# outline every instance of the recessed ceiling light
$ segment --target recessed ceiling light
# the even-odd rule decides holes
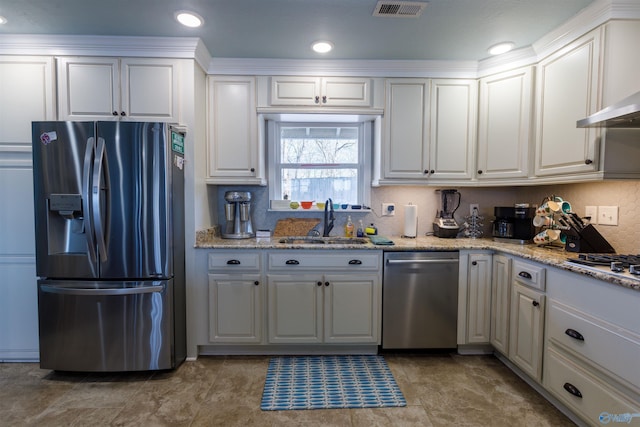
[[[331,42],[325,41],[317,41],[312,44],[312,50],[316,52],[317,53],[326,53],[330,52],[333,48],[333,44]]]
[[[175,15],[176,20],[183,25],[188,27],[195,28],[200,27],[204,21],[202,17],[193,12],[183,11],[178,11]]]
[[[5,17],[1,16],[0,17],[0,25],[3,24],[7,23],[7,19]]]
[[[488,53],[492,55],[497,55],[505,53],[511,50],[512,50],[515,45],[513,42],[503,42],[492,46],[488,49]]]

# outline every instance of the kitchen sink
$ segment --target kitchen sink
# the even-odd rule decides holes
[[[292,236],[279,239],[279,243],[288,244],[309,244],[332,245],[351,245],[356,244],[356,245],[369,243],[369,239],[365,238],[336,237],[302,236]]]

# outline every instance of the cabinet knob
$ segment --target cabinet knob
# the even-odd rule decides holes
[[[317,286],[320,286],[318,287],[322,286],[322,282],[320,281],[319,281],[317,282]]]
[[[322,102],[326,104],[327,102],[327,96],[323,96],[322,98]]]
[[[255,172],[255,168],[250,168],[250,172],[253,172],[251,173]]]
[[[239,265],[241,264],[240,260],[234,259],[230,259],[232,260],[228,260],[226,264],[229,265]]]
[[[324,283],[325,287],[328,287],[330,284],[328,281]]]
[[[478,265],[477,264],[477,261],[472,261],[471,265],[472,264],[474,266]]]
[[[318,104],[320,100],[320,97],[319,96],[315,96],[315,103]]]
[[[348,262],[349,265],[361,265],[362,263],[362,261],[358,259],[353,259]]]
[[[428,170],[424,170],[423,172],[425,175],[429,173],[429,171]]]
[[[298,265],[300,264],[298,260],[292,259],[285,261],[286,266],[287,265]]]
[[[118,116],[118,112],[117,111],[113,111],[112,114],[114,116]]]
[[[256,286],[260,285],[259,284],[259,281],[255,281],[254,284]]]
[[[479,175],[481,175],[483,172],[483,170],[478,170],[477,173]]]
[[[123,111],[119,114],[124,117],[125,115],[126,117],[126,113]]]
[[[588,165],[593,163],[593,160],[589,159],[586,159],[585,161],[585,165],[586,164]]]
[[[570,383],[569,384],[568,382],[564,384],[563,387],[566,391],[575,396],[581,398],[583,397],[582,394],[577,387],[576,387]]]
[[[539,302],[535,300],[534,301],[533,299],[532,304],[534,307],[538,307],[539,306]]]
[[[431,174],[434,174],[435,172],[436,171],[432,169],[428,172]]]
[[[572,338],[573,338],[580,341],[584,341],[584,336],[577,331],[573,329],[567,329],[565,332],[565,334]]]

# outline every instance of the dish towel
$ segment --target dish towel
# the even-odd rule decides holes
[[[394,245],[394,242],[388,238],[383,236],[375,235],[370,235],[369,238],[374,245],[380,245],[389,246]]]

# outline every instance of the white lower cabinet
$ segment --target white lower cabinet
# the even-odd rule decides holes
[[[466,274],[467,280],[467,287],[466,340],[465,344],[485,344],[490,342],[491,308],[491,287],[492,253],[470,253],[468,256],[467,270]]]
[[[494,254],[492,262],[491,297],[491,324],[490,341],[494,348],[504,355],[509,355],[509,331],[511,283],[511,265],[512,261],[510,257],[500,254]]]

